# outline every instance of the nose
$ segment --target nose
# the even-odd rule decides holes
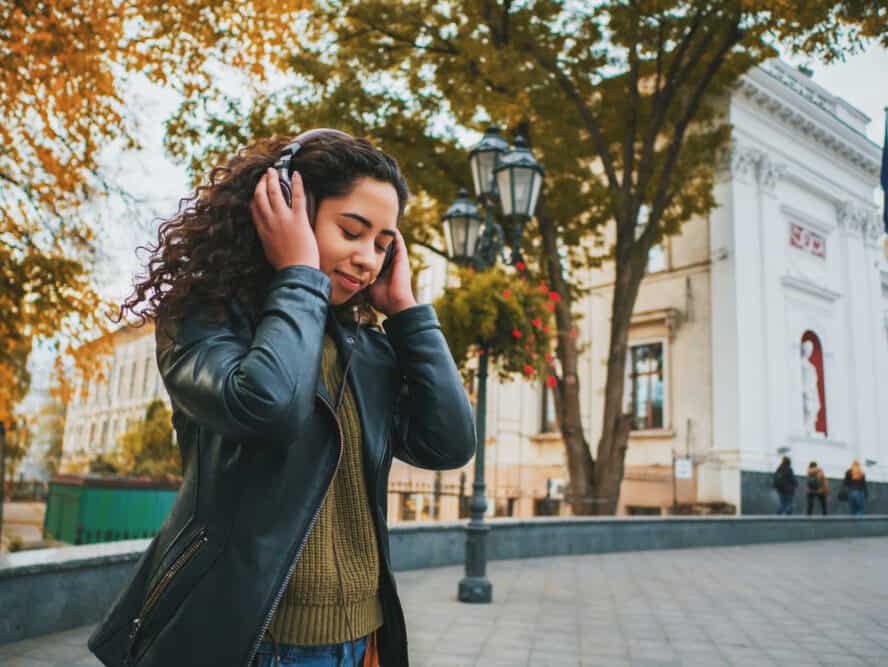
[[[369,242],[361,243],[360,247],[356,248],[352,256],[352,262],[354,266],[359,268],[364,274],[375,270],[377,261],[375,243],[371,238]]]

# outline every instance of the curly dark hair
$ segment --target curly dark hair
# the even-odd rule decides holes
[[[241,150],[224,165],[212,168],[205,184],[199,186],[191,196],[180,200],[178,212],[159,226],[157,243],[139,248],[149,253],[147,273],[137,277],[132,294],[120,305],[117,322],[129,314],[139,319],[137,327],[149,320],[171,324],[186,317],[191,309],[199,305],[202,312],[221,319],[227,315],[234,300],[245,306],[249,315],[258,319],[274,269],[267,261],[249,209],[257,181],[279,158],[285,146],[297,139],[302,146],[291,161],[291,171],[298,170],[302,176],[310,220],[313,226],[318,205],[323,199],[347,195],[359,179],[369,177],[393,185],[398,195],[400,221],[408,196],[408,188],[395,159],[367,142],[338,131],[313,130],[296,137],[275,137],[259,140]],[[363,290],[348,301],[346,307],[358,306],[365,321],[376,322],[376,316]]]

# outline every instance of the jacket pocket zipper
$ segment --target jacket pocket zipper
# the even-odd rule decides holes
[[[148,595],[138,615],[131,623],[129,638],[129,653],[131,654],[146,619],[159,599],[178,573],[191,561],[198,552],[208,542],[207,529],[202,529],[198,534],[167,570]]]

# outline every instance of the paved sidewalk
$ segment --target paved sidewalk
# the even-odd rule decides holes
[[[722,665],[760,667],[784,665],[803,666],[888,665],[888,537],[736,547],[640,552],[493,562],[488,570],[495,589],[493,605],[464,605],[454,599],[463,568],[453,567],[400,573],[397,577],[407,616],[412,667],[504,667],[669,666],[712,667]],[[10,667],[57,667],[73,665],[100,665],[83,646],[91,628],[87,627],[0,647],[0,664]]]

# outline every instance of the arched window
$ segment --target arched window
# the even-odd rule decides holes
[[[823,362],[823,349],[819,337],[812,331],[808,330],[802,335],[800,347],[801,360],[803,421],[806,433],[819,435],[823,437],[827,437],[827,415],[825,395],[825,382]]]

